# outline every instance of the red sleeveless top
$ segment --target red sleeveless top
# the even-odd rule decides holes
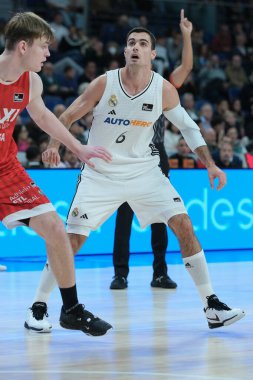
[[[16,157],[17,151],[16,144],[12,136],[16,121],[17,117],[28,104],[29,103],[30,89],[30,77],[29,72],[24,72],[19,78],[16,82],[8,84],[0,83],[0,172],[11,169]]]

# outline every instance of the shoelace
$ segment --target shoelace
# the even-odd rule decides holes
[[[227,310],[227,311],[231,310],[226,304],[221,302],[217,297],[211,296],[207,296],[208,304],[207,308],[211,309],[222,310]]]
[[[90,312],[86,310],[84,305],[80,304],[76,307],[76,316],[80,318],[84,318],[86,322],[91,323],[89,322],[94,322],[94,321],[99,319],[99,318],[95,316]]]
[[[48,317],[47,308],[48,307],[42,306],[36,306],[31,308],[33,315],[33,317],[37,320],[43,320],[44,316]]]

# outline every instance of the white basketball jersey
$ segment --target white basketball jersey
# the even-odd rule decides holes
[[[152,169],[159,164],[159,153],[151,143],[154,133],[153,125],[162,113],[162,94],[163,78],[155,72],[151,72],[150,82],[144,90],[133,96],[128,94],[124,88],[121,80],[120,69],[107,71],[107,81],[104,93],[98,104],[94,109],[93,114],[94,117],[88,140],[88,145],[100,145],[108,149],[112,156],[112,162],[107,163],[100,159],[93,159],[95,166],[95,171],[102,173],[111,178],[120,179],[132,178]],[[94,170],[86,166],[85,172],[91,172]]]

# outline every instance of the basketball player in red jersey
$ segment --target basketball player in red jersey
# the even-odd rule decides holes
[[[61,326],[68,329],[81,330],[90,335],[104,335],[112,326],[88,311],[78,302],[73,261],[73,253],[64,226],[47,197],[40,190],[28,175],[16,158],[17,148],[12,136],[17,116],[25,107],[34,121],[42,130],[59,140],[78,156],[80,160],[93,167],[91,158],[96,157],[109,162],[111,158],[110,154],[102,147],[89,146],[82,146],[66,129],[53,114],[45,106],[41,98],[42,88],[42,83],[37,73],[49,56],[49,44],[53,39],[52,30],[46,22],[34,13],[26,12],[14,15],[8,23],[5,32],[5,49],[0,58],[0,198],[0,219],[7,228],[13,228],[20,225],[25,225],[30,227],[44,239],[46,243],[48,259],[58,282],[63,302],[60,318]],[[44,302],[34,306],[32,312],[42,319],[47,312]],[[50,325],[45,318],[45,325],[42,330],[50,329]],[[32,329],[38,330],[36,326],[36,318]]]

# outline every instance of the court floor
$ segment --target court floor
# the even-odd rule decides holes
[[[202,309],[202,305],[192,282],[179,259],[169,260],[169,273],[178,284],[177,290],[151,289],[150,284],[152,273],[152,255],[133,258],[129,278],[129,287],[125,290],[111,291],[109,286],[113,272],[111,264],[111,256],[77,260],[77,280],[80,301],[84,303],[87,308],[112,324],[114,328],[112,332],[102,337],[90,337],[80,332],[64,330],[59,326],[58,321],[61,304],[58,290],[53,291],[49,304],[49,314],[54,327],[51,334],[28,333],[23,327],[26,311],[32,299],[40,274],[38,270],[42,263],[24,261],[17,271],[15,262],[8,262],[9,271],[0,273],[1,314],[0,321],[0,379],[37,380],[101,379],[106,380],[116,379],[123,380],[133,379],[204,380],[253,380],[253,304],[252,300],[253,286],[253,251],[248,251],[244,257],[232,252],[228,255],[222,253],[208,256],[209,266],[215,290],[220,299],[230,306],[243,308],[247,314],[245,318],[230,326],[214,330],[209,329]]]

